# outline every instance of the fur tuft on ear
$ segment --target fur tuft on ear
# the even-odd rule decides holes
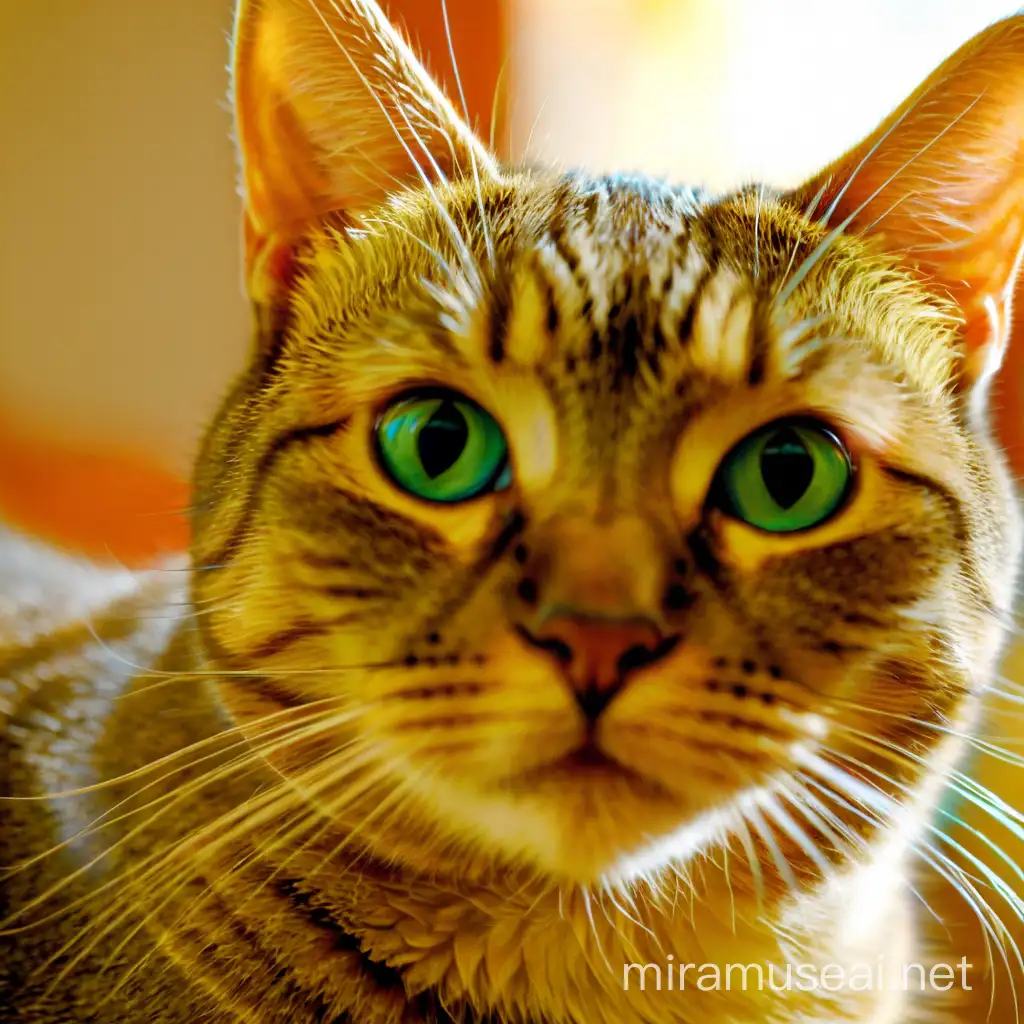
[[[900,256],[917,268],[931,288],[954,299],[962,312],[964,352],[961,386],[983,394],[1011,345],[1013,297],[1024,244],[1024,16],[1015,16],[994,24],[956,52],[869,137],[794,193],[791,200],[831,226],[874,238],[881,249]],[[1013,345],[1011,387],[1019,389],[1023,332]]]
[[[238,0],[233,47],[233,96],[245,210],[246,273],[253,299],[268,300],[287,283],[290,249],[308,228],[330,213],[355,222],[392,192],[430,180],[475,172],[485,178],[498,175],[494,160],[453,107],[374,0]]]

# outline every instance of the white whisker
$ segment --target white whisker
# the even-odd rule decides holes
[[[496,254],[483,197],[477,160],[472,148],[469,148],[477,202],[481,220],[481,228],[484,238],[491,270],[496,266]],[[470,117],[458,64],[455,54],[450,24],[447,0],[441,0],[441,4],[448,47],[453,71],[466,123],[469,126]]]
[[[776,304],[784,306],[805,278],[824,255],[860,214],[871,203],[907,169],[929,150],[971,110],[982,97],[978,96],[973,99],[964,110],[943,127],[937,134],[909,158],[880,185],[836,227],[829,231],[815,249],[811,252],[777,295]]]

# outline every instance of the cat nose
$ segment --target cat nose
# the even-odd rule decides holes
[[[666,639],[652,622],[645,620],[611,620],[573,614],[560,614],[546,620],[533,634],[521,626],[519,631],[530,644],[554,654],[559,661],[581,709],[589,721],[595,721],[625,684],[631,672],[660,660],[675,646],[675,639]]]

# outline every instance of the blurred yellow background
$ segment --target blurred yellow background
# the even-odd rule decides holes
[[[248,316],[241,290],[238,205],[226,94],[231,0],[0,0],[0,226],[0,508],[61,540],[68,518],[90,519],[88,544],[127,558],[181,542],[180,525],[165,530],[159,518],[186,501],[182,484],[199,431],[247,349]],[[791,184],[858,140],[960,42],[1016,6],[1006,0],[859,0],[515,0],[450,0],[458,56],[471,82],[471,103],[487,135],[492,89],[506,51],[510,60],[499,148],[560,165],[647,171],[701,185],[724,187],[754,178]],[[391,4],[427,45],[433,67],[446,68],[440,0]],[[124,541],[134,529],[139,546]]]

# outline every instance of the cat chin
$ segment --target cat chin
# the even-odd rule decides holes
[[[682,816],[682,808],[655,804],[636,804],[609,809],[604,815],[585,817],[576,814],[579,803],[569,803],[559,823],[552,829],[554,842],[539,858],[539,867],[558,879],[581,885],[629,883],[641,879],[654,880],[664,871],[683,869],[695,858],[717,845],[723,836],[722,820],[724,816],[717,813],[695,816]]]
[[[703,812],[654,783],[605,765],[581,771],[570,765],[560,765],[519,785],[486,794],[447,794],[440,809],[440,819],[453,824],[452,808],[475,842],[494,851],[507,863],[528,867],[531,872],[539,871],[560,883],[584,885],[649,876],[673,863],[683,863],[715,843],[722,836],[722,815]]]

